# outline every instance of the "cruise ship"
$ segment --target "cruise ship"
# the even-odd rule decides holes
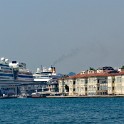
[[[42,67],[41,65],[41,68],[37,68],[37,71],[33,74],[34,80],[35,83],[40,85],[39,86],[38,88],[37,86],[37,91],[40,91],[42,94],[47,95],[51,95],[49,94],[58,92],[58,80],[57,82],[58,78],[58,75],[56,73],[56,68],[52,66],[50,68]]]
[[[33,74],[34,80],[35,81],[48,82],[53,79],[57,77],[56,71],[55,67],[50,66],[52,67],[48,68],[44,67],[38,68],[37,69],[36,73]]]
[[[26,64],[25,63],[21,63],[14,61],[13,61],[10,63],[8,59],[2,58],[1,57],[0,66],[0,81],[33,81],[33,75],[31,71],[30,71],[26,68]]]
[[[33,81],[33,75],[31,71],[30,71],[26,68],[26,64],[24,63],[20,63],[16,61],[12,61],[9,65],[13,70],[14,80],[17,81]]]
[[[1,58],[0,61],[0,95],[3,94],[18,94],[19,89],[20,90],[19,88],[23,88],[25,91],[25,87],[21,87],[24,85],[33,84],[33,74],[26,68],[26,64],[24,63],[20,63],[15,61],[9,62],[9,60],[4,58]]]
[[[4,58],[1,58],[0,65],[0,81],[13,81],[14,79],[13,70],[9,65],[9,60]]]

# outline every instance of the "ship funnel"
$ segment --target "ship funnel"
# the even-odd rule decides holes
[[[56,71],[55,67],[51,67],[52,73],[56,73]]]
[[[54,73],[56,73],[56,68],[54,66]]]

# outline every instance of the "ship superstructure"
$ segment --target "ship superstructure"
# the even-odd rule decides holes
[[[9,65],[9,60],[4,58],[1,58],[0,65],[0,81],[12,81],[14,79],[13,70]]]
[[[14,80],[19,81],[33,81],[33,75],[31,71],[30,71],[26,68],[26,64],[25,63],[21,63],[14,61],[12,61],[9,65],[12,69],[13,67]]]
[[[49,68],[43,67],[40,69],[41,68],[37,68],[37,70],[35,74],[33,74],[34,80],[35,81],[49,82],[51,79],[56,78],[57,74],[56,76],[56,71],[55,67],[50,66],[52,67]]]
[[[2,93],[3,94],[10,95],[15,94],[19,94],[19,92],[22,93],[22,91],[25,91],[26,94],[28,88],[31,87],[33,89],[34,89],[33,82],[34,82],[33,79],[33,74],[26,68],[26,64],[24,63],[20,63],[15,61],[9,62],[9,60],[4,58],[1,58],[0,65],[0,97]]]
[[[53,91],[54,93],[58,91],[57,85],[58,87],[58,80],[57,82],[58,78],[58,75],[56,73],[56,68],[52,66],[50,68],[42,67],[41,65],[41,68],[37,68],[37,71],[33,74],[34,80],[35,83],[40,85],[39,86],[38,88],[37,86],[37,90],[41,92],[41,93],[45,95],[50,95]]]

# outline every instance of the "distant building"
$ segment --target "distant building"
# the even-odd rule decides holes
[[[112,76],[108,76],[108,94],[111,95],[124,95],[124,72],[121,72],[113,76],[112,74]]]
[[[112,67],[106,66],[107,67],[103,67],[96,70],[89,70],[80,72],[80,73],[73,76],[70,76],[65,78],[59,79],[58,84],[59,82],[59,92],[65,94],[63,93],[70,95],[70,96],[77,95],[75,96],[89,95],[87,96],[96,95],[124,95],[124,72],[123,70],[119,70],[119,71],[113,69]],[[68,86],[69,91],[66,91],[65,86]]]
[[[88,82],[87,78],[78,78],[76,79],[75,88],[75,93],[80,96],[81,95],[82,96],[83,95],[87,95],[87,82]]]

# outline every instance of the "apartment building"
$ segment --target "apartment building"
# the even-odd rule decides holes
[[[104,67],[104,68],[97,70],[93,70],[83,71],[76,75],[65,78],[64,79],[59,81],[59,92],[67,93],[68,91],[68,95],[73,96],[73,95],[80,96],[89,95],[87,96],[96,95],[124,95],[124,71],[121,71],[119,72],[110,67]],[[68,90],[67,92],[67,88],[68,86]],[[66,90],[65,88],[66,85]]]
[[[82,96],[87,95],[87,80],[88,82],[87,78],[77,78],[75,81],[75,93],[79,96],[81,96],[84,95]]]

